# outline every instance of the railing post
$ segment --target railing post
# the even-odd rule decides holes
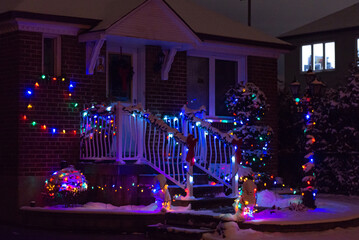
[[[232,156],[231,158],[231,162],[232,180],[232,195],[233,197],[237,197],[238,195],[238,182],[239,178],[238,171],[238,165],[236,161],[235,156]]]
[[[123,151],[122,146],[122,136],[123,118],[123,113],[122,106],[120,102],[117,102],[116,113],[116,124],[117,128],[116,133],[116,161],[121,164],[125,164],[125,163],[122,159],[122,155]]]
[[[192,167],[190,163],[187,163],[188,169],[187,175],[186,178],[187,182],[187,186],[189,197],[193,197],[193,165]]]
[[[136,162],[136,164],[142,164],[143,162],[144,148],[143,143],[144,143],[143,139],[145,138],[144,125],[143,127],[144,121],[144,120],[138,117],[136,117],[137,129],[137,138],[138,154],[138,158]]]
[[[187,188],[189,196],[189,197],[193,197],[193,166],[191,166],[190,162],[186,162],[187,150],[188,152],[188,150],[186,146],[183,146],[182,153],[182,160],[184,163],[185,161],[187,165],[188,173],[187,171],[186,178]],[[188,127],[184,116],[182,113],[181,117],[182,131],[183,135],[188,136]]]

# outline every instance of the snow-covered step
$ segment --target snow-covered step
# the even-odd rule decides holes
[[[193,186],[193,189],[194,197],[198,198],[203,197],[213,197],[224,194],[224,186],[221,184],[212,185],[210,184],[197,184]],[[171,196],[173,197],[176,195],[186,196],[186,195],[185,191],[181,188],[175,185],[169,185],[168,189],[169,189]]]
[[[167,225],[159,223],[160,224],[150,225],[147,227],[147,231],[149,239],[154,239],[159,240],[164,239],[169,240],[167,239],[176,240],[192,239],[194,240],[198,239],[199,240],[202,238],[202,234],[207,233],[212,233],[216,230],[215,229],[207,228],[192,228],[188,226],[172,225]]]

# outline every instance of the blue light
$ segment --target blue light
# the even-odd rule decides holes
[[[306,116],[307,121],[308,120],[310,119],[310,115],[308,113]]]
[[[56,129],[54,128],[52,128],[52,133],[55,134],[56,133]]]
[[[69,90],[72,91],[74,89],[75,85],[75,83],[74,82],[70,82],[69,86]]]

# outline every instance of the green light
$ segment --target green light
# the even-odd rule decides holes
[[[258,122],[260,120],[262,119],[259,117],[257,117]]]
[[[261,137],[258,139],[261,141],[264,139]]]
[[[256,95],[254,94],[252,94],[253,99]]]
[[[41,78],[44,79],[46,78],[46,75],[42,75]]]
[[[77,107],[78,105],[78,103],[74,103],[74,107]]]
[[[295,98],[295,102],[300,102],[300,98]]]
[[[253,158],[253,162],[254,161],[257,159]]]
[[[33,125],[31,126],[35,126],[37,124],[34,120],[31,124]]]

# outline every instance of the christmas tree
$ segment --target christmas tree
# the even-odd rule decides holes
[[[235,127],[233,132],[238,138],[242,138],[243,142],[241,147],[242,151],[242,159],[241,164],[251,167],[255,171],[261,171],[271,157],[269,149],[269,144],[273,131],[269,126],[261,125],[259,124],[269,107],[266,101],[265,95],[254,83],[246,83],[245,85],[240,84],[228,90],[226,94],[226,105],[229,113],[235,117]]]

